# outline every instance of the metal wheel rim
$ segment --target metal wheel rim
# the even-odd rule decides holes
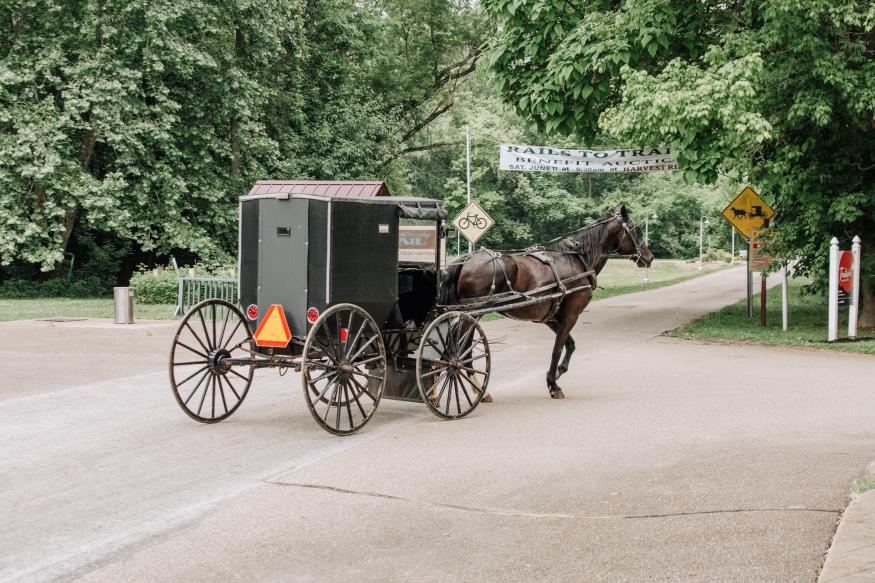
[[[356,432],[366,425],[378,407],[386,382],[386,353],[381,331],[371,316],[363,309],[353,304],[338,304],[325,311],[313,325],[307,336],[302,355],[301,378],[306,403],[312,416],[323,429],[335,435],[347,435]],[[346,328],[347,339],[334,346],[326,345],[333,340],[331,326]],[[352,371],[346,373],[348,377],[340,372],[344,361],[348,361]],[[326,351],[335,348],[343,351],[333,353],[334,361]],[[314,358],[313,354],[323,354],[325,358]],[[318,338],[324,330],[326,339]],[[321,405],[327,405],[324,411],[320,410]],[[366,331],[371,334],[365,338]],[[324,385],[317,384],[324,380]]]
[[[169,374],[171,389],[180,408],[191,418],[202,423],[215,423],[226,419],[238,409],[248,393],[254,373],[254,366],[235,365],[223,370],[211,356],[223,357],[217,352],[224,350],[230,356],[242,357],[247,352],[241,348],[252,340],[251,330],[243,314],[236,306],[224,300],[213,299],[200,302],[185,314],[177,329],[171,348],[169,360]],[[203,314],[207,309],[213,318],[208,326]],[[225,309],[225,316],[217,320],[218,308]],[[242,374],[236,369],[248,368],[247,374]],[[229,326],[232,314],[237,320]],[[179,339],[188,331],[185,341]]]
[[[491,365],[491,361],[488,340],[477,320],[465,312],[452,311],[443,314],[430,323],[424,332],[417,351],[416,368],[417,383],[421,398],[431,412],[443,419],[460,419],[471,413],[478,405],[487,391]],[[450,389],[450,380],[442,386],[444,374],[440,368],[432,368],[432,362],[424,354],[429,347],[435,348],[429,341],[437,329],[436,337],[445,344],[449,342],[449,338],[445,339],[439,332],[442,323],[458,318],[461,330],[463,322],[470,326],[472,340],[478,344],[482,342],[482,352],[476,355],[475,360],[483,360],[482,370],[478,369],[479,378],[471,378],[470,373],[464,370],[460,371],[454,385]],[[451,392],[447,397],[446,405],[442,405],[442,388],[446,394],[448,387]],[[464,353],[467,347],[460,350],[464,360],[468,357]],[[457,341],[466,341],[462,335]],[[431,395],[436,388],[433,402]],[[429,361],[427,370],[423,364]],[[460,395],[467,397],[463,402]],[[456,406],[452,407],[454,397]],[[446,361],[440,364],[446,366]]]

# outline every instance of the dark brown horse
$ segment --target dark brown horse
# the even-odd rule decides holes
[[[640,267],[649,267],[654,257],[644,243],[641,231],[631,220],[625,206],[619,206],[613,214],[550,243],[538,250],[507,253],[497,253],[484,249],[459,259],[448,267],[442,298],[443,304],[455,304],[504,292],[530,292],[556,283],[557,279],[566,280],[590,271],[598,275],[611,255],[626,255]],[[580,315],[592,299],[592,293],[596,286],[596,276],[575,279],[565,285],[569,290],[591,282],[591,287],[551,300],[503,312],[507,316],[520,320],[544,323],[550,327],[556,335],[550,367],[547,373],[547,385],[551,397],[560,399],[565,397],[556,381],[567,369],[576,345],[570,334]],[[557,286],[552,289],[536,293],[534,297],[557,292]],[[566,353],[560,364],[563,346]]]

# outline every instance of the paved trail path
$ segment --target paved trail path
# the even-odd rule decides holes
[[[168,389],[164,361],[172,330],[166,323],[120,328],[91,321],[62,323],[12,322],[0,327],[0,580],[188,580],[645,581],[814,581],[851,482],[875,457],[875,358],[822,352],[681,343],[658,336],[661,332],[743,297],[743,272],[734,269],[662,289],[595,302],[576,329],[577,349],[570,372],[559,381],[568,397],[560,402],[547,398],[544,377],[552,337],[547,327],[504,320],[487,323],[493,350],[492,404],[484,404],[465,421],[441,422],[421,406],[385,401],[368,427],[355,437],[335,438],[320,430],[308,416],[297,375],[260,371],[245,404],[230,420],[214,426],[197,425],[178,410]]]

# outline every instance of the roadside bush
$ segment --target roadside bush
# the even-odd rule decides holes
[[[178,285],[178,280],[174,269],[170,266],[158,266],[151,268],[141,265],[131,277],[129,286],[134,290],[135,302],[141,304],[173,304],[177,303]],[[211,265],[198,264],[192,267],[188,266],[180,267],[180,271],[186,276],[193,270],[197,276],[233,278],[236,273],[236,266],[232,266],[217,264]]]
[[[177,300],[178,281],[175,272],[172,267],[164,267],[160,266],[150,269],[141,265],[131,277],[129,286],[133,289],[135,302],[141,304],[175,304]]]
[[[723,261],[727,262],[731,261],[732,257],[731,253],[725,250],[721,249],[712,249],[703,254],[703,261]]]

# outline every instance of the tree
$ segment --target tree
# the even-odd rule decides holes
[[[799,270],[823,281],[829,237],[837,234],[846,244],[855,233],[863,238],[864,249],[873,249],[875,238],[875,6],[861,0],[775,0],[767,3],[707,1],[693,3],[667,0],[484,0],[484,6],[502,31],[493,42],[491,61],[503,99],[544,131],[592,139],[601,130],[638,144],[670,144],[677,153],[685,179],[714,182],[721,173],[756,186],[779,212],[775,225],[785,258],[800,257]],[[875,253],[864,254],[864,326],[875,326]]]
[[[0,267],[16,263],[36,264],[49,271],[59,264],[75,230],[132,242],[136,252],[183,253],[210,260],[226,260],[236,248],[237,200],[259,178],[375,179],[385,172],[388,163],[408,153],[447,144],[433,144],[424,134],[429,125],[449,111],[456,89],[477,63],[487,28],[480,8],[465,0],[158,0],[138,3],[127,0],[0,0],[0,141]]]

